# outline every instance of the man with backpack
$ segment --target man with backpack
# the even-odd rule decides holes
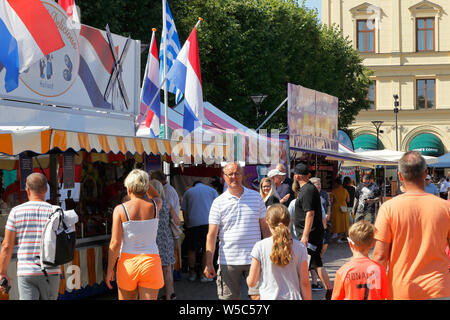
[[[29,201],[13,208],[10,213],[5,228],[5,237],[3,241],[0,256],[0,283],[3,283],[5,278],[9,282],[0,288],[3,293],[10,282],[7,273],[7,268],[11,259],[16,240],[18,244],[17,253],[17,271],[19,298],[21,300],[56,300],[58,296],[58,292],[60,281],[60,266],[46,268],[46,276],[40,267],[40,247],[42,231],[49,217],[54,211],[53,206],[45,201],[45,196],[47,189],[47,179],[42,173],[31,173],[26,180],[26,190]]]

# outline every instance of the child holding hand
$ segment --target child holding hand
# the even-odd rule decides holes
[[[273,235],[256,243],[252,251],[252,261],[249,274],[246,280],[249,287],[253,287],[259,283],[260,300],[311,300],[311,289],[308,272],[308,266],[307,251],[304,245],[300,241],[292,239],[292,235],[289,230],[290,218],[289,212],[285,206],[281,204],[274,204],[269,207],[267,211],[266,218],[267,223]]]
[[[385,268],[369,258],[369,252],[374,244],[374,236],[375,228],[371,223],[365,220],[362,220],[350,226],[348,242],[353,255],[352,259],[341,267],[336,273],[333,292],[332,296],[332,300],[381,300],[388,299],[388,282]]]

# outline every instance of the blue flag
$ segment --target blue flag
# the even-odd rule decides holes
[[[163,28],[161,40],[160,51],[159,55],[160,65],[160,80],[161,84],[164,79],[163,75],[164,69],[164,40],[167,44],[166,53],[166,74],[168,73],[181,48],[175,24],[167,1],[165,0],[164,3],[166,7],[166,13],[165,18],[163,15]],[[167,80],[167,91],[176,94],[176,102],[177,104],[181,101],[182,97],[182,93],[171,81]]]

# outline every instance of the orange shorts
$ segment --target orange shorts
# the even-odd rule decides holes
[[[116,275],[118,288],[128,291],[134,291],[138,286],[151,289],[159,289],[163,287],[164,283],[161,260],[159,254],[137,254],[121,253],[117,266]]]

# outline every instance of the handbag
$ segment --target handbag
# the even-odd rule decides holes
[[[179,239],[183,231],[181,227],[176,225],[174,222],[172,218],[170,220],[170,225],[169,223],[172,233],[174,239]]]
[[[340,206],[340,209],[342,213],[347,213],[347,206]]]

